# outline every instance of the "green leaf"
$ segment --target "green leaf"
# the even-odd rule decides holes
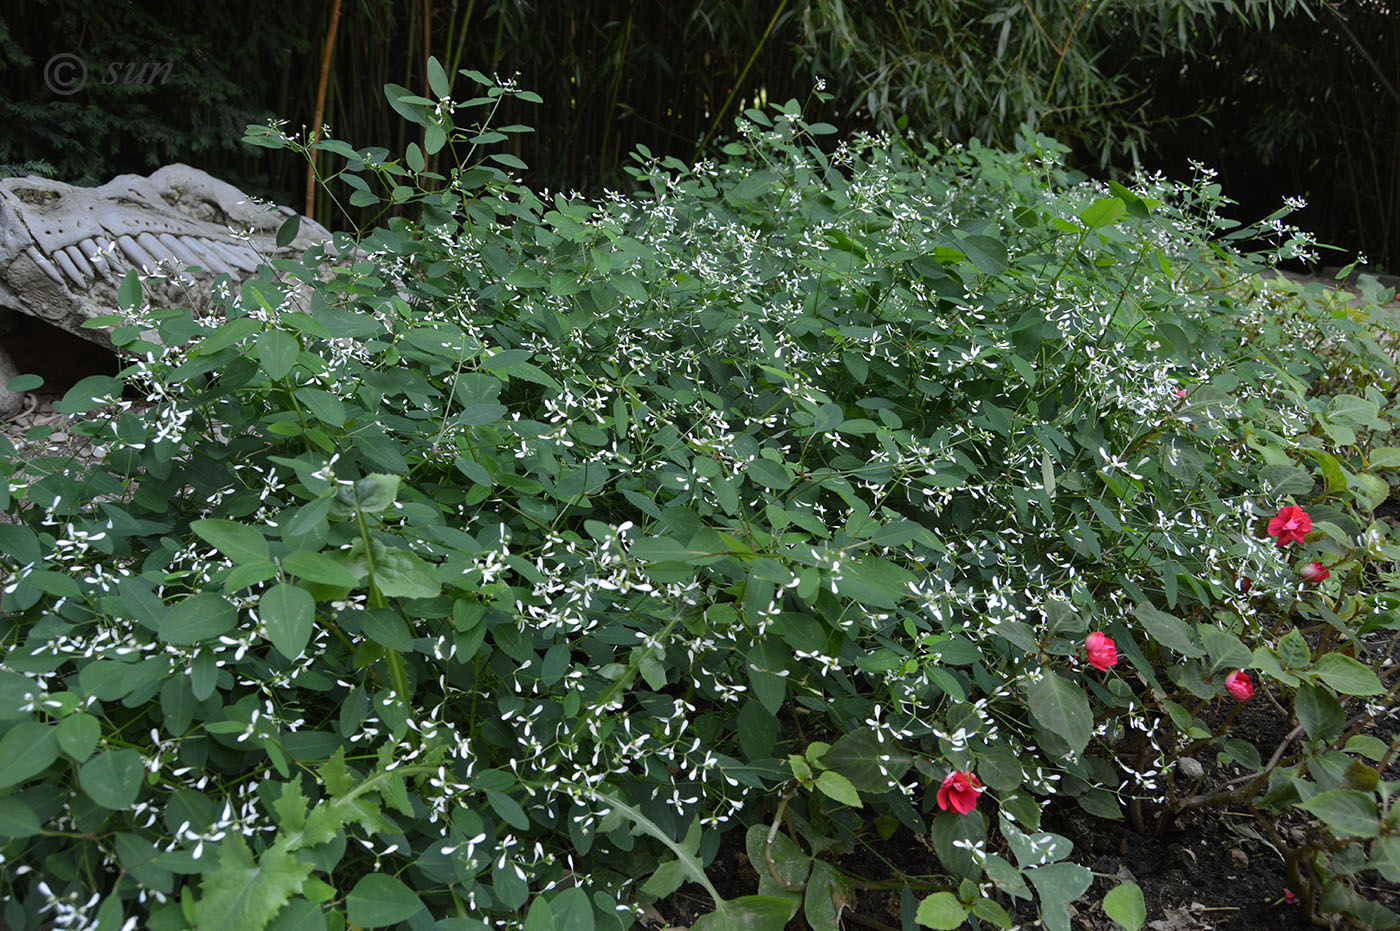
[[[858,792],[847,778],[832,770],[828,770],[821,773],[817,780],[817,787],[826,795],[831,798],[855,808],[860,808],[862,804]]]
[[[1199,657],[1205,652],[1193,642],[1190,626],[1173,615],[1162,611],[1147,603],[1139,603],[1135,609],[1135,615],[1143,624],[1148,633],[1155,641],[1176,651],[1187,657]]]
[[[281,560],[282,568],[291,575],[313,582],[343,588],[355,588],[359,583],[361,578],[341,563],[323,553],[301,550],[289,554]]]
[[[13,726],[0,740],[0,790],[23,782],[45,770],[59,756],[59,746],[56,735],[56,729],[52,726],[31,721],[23,721]]]
[[[1079,218],[1090,228],[1099,228],[1110,225],[1126,212],[1126,204],[1116,196],[1097,200],[1087,208],[1079,214]]]
[[[441,585],[434,575],[434,567],[412,553],[405,550],[387,548],[376,554],[374,580],[375,585],[384,596],[404,598],[431,598],[441,594]]]
[[[487,789],[485,794],[492,809],[510,825],[522,831],[528,830],[530,825],[529,819],[521,806],[512,798],[503,792],[491,789]]]
[[[99,742],[101,735],[101,723],[95,716],[80,712],[64,717],[57,726],[57,740],[62,751],[75,761],[80,763],[88,759]]]
[[[412,122],[425,127],[431,125],[426,110],[435,106],[434,102],[419,97],[407,88],[388,82],[384,87],[384,94],[391,107],[404,118]]]
[[[132,311],[138,308],[141,302],[142,294],[142,289],[139,272],[133,268],[127,271],[119,288],[117,298],[118,304],[123,310]]]
[[[278,845],[273,845],[256,861],[239,833],[231,832],[219,846],[219,868],[205,873],[200,886],[201,896],[194,909],[196,931],[262,931],[293,896],[299,892],[312,871],[312,865],[300,862]]]
[[[201,519],[191,523],[191,528],[194,532],[236,563],[250,563],[267,560],[269,556],[267,541],[257,528],[229,520],[215,519]]]
[[[525,920],[523,931],[557,931],[557,925],[550,903],[541,897],[537,897],[531,904]]]
[[[284,378],[292,369],[300,350],[300,343],[295,336],[285,331],[273,329],[264,332],[257,339],[255,352],[265,374],[274,381]],[[299,218],[293,217],[288,223]]]
[[[1310,683],[1303,683],[1298,687],[1294,700],[1295,713],[1310,739],[1322,738],[1330,741],[1341,735],[1345,722],[1345,715],[1338,701],[1324,689]]]
[[[1129,881],[1118,885],[1105,896],[1102,903],[1105,913],[1127,931],[1138,931],[1146,921],[1146,911],[1143,893],[1136,883]]]
[[[940,931],[954,931],[962,926],[966,920],[970,910],[961,903],[953,892],[935,892],[920,901],[915,918],[917,924]]]
[[[1009,266],[1008,252],[1004,244],[998,240],[984,235],[971,235],[961,239],[959,243],[968,260],[982,273],[991,277],[1000,276]]]
[[[803,904],[804,918],[815,931],[837,931],[841,926],[840,918],[841,912],[853,906],[856,900],[855,891],[852,882],[825,861],[812,861],[811,874],[807,881]]]
[[[686,880],[686,865],[676,859],[670,859],[661,863],[643,885],[641,889],[646,895],[664,898],[675,892]]]
[[[423,904],[417,895],[406,885],[396,878],[380,873],[371,873],[361,879],[347,897],[347,912],[350,923],[368,928],[386,927],[409,919],[423,909]]]
[[[1247,668],[1252,661],[1253,652],[1232,634],[1213,625],[1204,623],[1197,625],[1197,630],[1211,660],[1210,672]]]
[[[291,245],[298,235],[301,217],[294,213],[281,224],[276,235],[276,243],[279,248],[284,248]]]
[[[1092,731],[1092,717],[1084,690],[1050,670],[1044,670],[1027,688],[1028,704],[1033,716],[1040,725],[1063,738],[1076,753],[1082,752],[1088,744]]]
[[[702,916],[691,925],[691,931],[783,931],[796,912],[799,902],[797,896],[785,897],[751,895],[729,900],[720,900],[715,911]]]
[[[594,906],[588,902],[588,894],[577,885],[572,889],[565,889],[549,903],[554,915],[554,926],[560,931],[594,931]]]
[[[1327,653],[1319,658],[1313,667],[1312,672],[1325,683],[1343,694],[1357,696],[1375,695],[1383,692],[1383,687],[1377,675],[1373,670],[1351,657],[1341,653]]]
[[[203,592],[189,597],[172,607],[160,624],[160,639],[173,644],[192,644],[217,638],[237,625],[237,613],[233,605],[218,595]]]
[[[440,99],[449,97],[451,84],[449,77],[443,67],[435,56],[430,56],[427,62],[427,75],[432,93]]]
[[[1065,862],[1059,862],[1027,871],[1025,875],[1029,878],[1039,894],[1041,901],[1041,917],[1046,927],[1052,931],[1072,931],[1067,906],[1082,895],[1092,882],[1091,870],[1079,865]]]
[[[782,490],[791,486],[792,478],[783,466],[763,458],[758,458],[747,464],[745,469],[749,479],[761,486],[778,490]]]
[[[41,827],[36,815],[30,806],[22,800],[13,796],[0,798],[0,837],[13,838],[23,838],[40,833]]]
[[[1312,655],[1310,648],[1300,632],[1295,627],[1291,630],[1279,641],[1277,649],[1278,655],[1285,667],[1297,670],[1306,669],[1310,663]]]
[[[311,414],[324,423],[333,427],[343,426],[346,419],[346,412],[343,402],[335,395],[322,389],[302,386],[294,391],[295,398],[308,409]],[[375,198],[374,203],[379,202]]]
[[[1366,472],[1346,475],[1347,486],[1362,511],[1367,512],[1373,511],[1386,501],[1390,494],[1390,487],[1388,483],[1375,475]]]
[[[1295,803],[1295,807],[1303,808],[1316,816],[1338,837],[1375,837],[1379,832],[1379,820],[1374,798],[1369,794],[1347,789],[1336,789],[1320,792],[1304,802]]]
[[[134,804],[139,794],[144,774],[144,765],[141,755],[134,749],[104,750],[79,768],[79,779],[84,792],[100,806],[113,810],[126,810]]]
[[[352,510],[357,509],[364,513],[377,514],[392,506],[396,498],[401,476],[383,473],[373,473],[355,482],[354,486],[341,486],[337,489],[336,498],[337,502]]]
[[[297,659],[303,652],[314,630],[315,612],[315,599],[309,592],[293,584],[279,583],[262,595],[258,603],[259,614],[266,628],[267,634],[276,649],[290,660]]]
[[[845,777],[856,790],[874,794],[881,794],[891,789],[912,765],[912,757],[886,742],[880,742],[873,728],[862,727],[848,732],[836,740],[820,757],[821,764]]]

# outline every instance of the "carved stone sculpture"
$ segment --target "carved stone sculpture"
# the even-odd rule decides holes
[[[226,273],[239,282],[253,276],[258,266],[272,259],[297,257],[313,244],[331,240],[328,230],[303,217],[297,238],[286,248],[276,247],[276,231],[293,212],[289,207],[271,208],[251,203],[240,190],[195,168],[175,163],[145,177],[124,174],[97,188],[81,188],[34,176],[0,180],[0,417],[20,409],[22,395],[4,390],[5,382],[17,372],[13,361],[3,352],[5,319],[17,313],[34,317],[109,349],[114,348],[106,329],[83,329],[84,321],[117,311],[117,290],[129,267],[165,272],[166,282],[155,286],[151,299],[168,301],[167,306],[189,306],[189,297],[179,284],[198,286],[206,293],[217,275]],[[191,265],[200,269],[193,280],[184,273]],[[245,242],[232,230],[252,233]]]

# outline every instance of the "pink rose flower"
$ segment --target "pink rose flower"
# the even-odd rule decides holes
[[[1290,542],[1303,543],[1305,535],[1313,528],[1310,518],[1300,507],[1290,505],[1281,508],[1276,516],[1270,520],[1267,530],[1268,534],[1277,537],[1277,545],[1281,547]]]
[[[1306,583],[1319,583],[1330,576],[1330,571],[1323,566],[1320,562],[1314,561],[1309,565],[1304,567],[1300,573]]]
[[[1086,638],[1085,647],[1089,663],[1097,669],[1106,670],[1116,664],[1118,658],[1116,646],[1113,640],[1101,632],[1095,631]]]
[[[1230,695],[1239,701],[1246,701],[1252,697],[1254,690],[1252,679],[1243,669],[1230,672],[1225,679],[1225,686]]]
[[[975,809],[978,797],[984,789],[977,777],[971,771],[953,771],[943,781],[936,797],[940,809],[945,810],[951,808],[959,814],[967,814]]]

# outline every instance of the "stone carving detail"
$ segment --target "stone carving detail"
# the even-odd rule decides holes
[[[117,289],[129,268],[163,269],[167,277],[151,296],[172,306],[191,306],[190,285],[206,294],[216,275],[227,274],[238,282],[253,277],[258,266],[272,259],[299,257],[307,247],[332,239],[328,230],[303,217],[297,239],[285,249],[276,247],[276,231],[293,212],[289,207],[270,208],[250,203],[240,190],[190,166],[175,164],[161,168],[148,177],[124,174],[97,188],[81,188],[38,177],[0,179],[0,417],[18,410],[23,398],[3,387],[15,364],[3,353],[4,320],[16,312],[37,318],[112,350],[107,330],[82,328],[84,321],[117,311]],[[201,269],[198,283],[184,272],[192,265]],[[252,231],[246,243],[233,231]]]

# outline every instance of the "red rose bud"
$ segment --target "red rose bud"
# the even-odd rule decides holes
[[[1237,670],[1228,674],[1225,679],[1225,686],[1230,695],[1240,701],[1246,701],[1252,697],[1254,690],[1252,680],[1245,670]]]
[[[1319,583],[1330,576],[1330,571],[1323,566],[1320,562],[1314,561],[1300,571],[1300,573],[1306,583]]]
[[[1113,640],[1102,633],[1097,631],[1087,635],[1085,647],[1089,663],[1097,669],[1106,670],[1116,664],[1118,658],[1116,646]]]

